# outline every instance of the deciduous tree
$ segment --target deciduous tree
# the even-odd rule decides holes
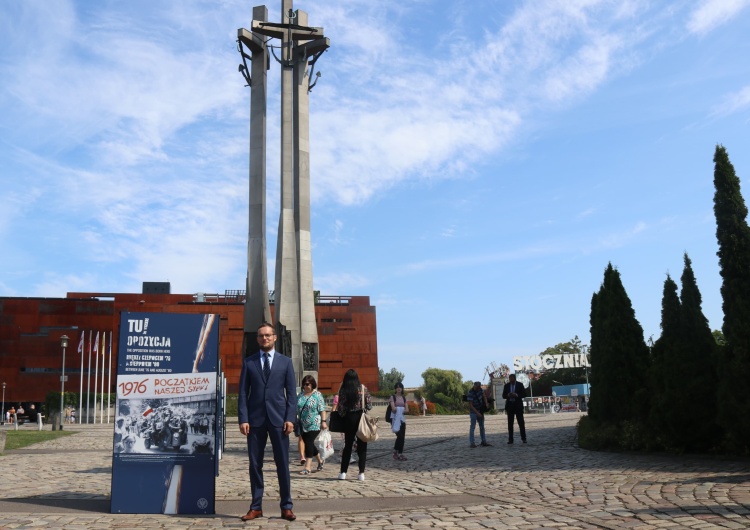
[[[394,388],[396,383],[403,382],[405,377],[404,373],[400,372],[394,367],[387,374],[381,367],[379,370],[379,388],[381,392],[392,391]]]
[[[429,368],[422,373],[424,384],[422,388],[427,399],[446,407],[454,408],[460,406],[466,390],[460,372],[453,370],[447,370],[435,368]]]
[[[551,395],[552,386],[557,385],[556,381],[565,385],[584,384],[587,382],[587,368],[558,368],[544,370],[535,379],[533,384],[534,390],[534,395]],[[584,354],[588,347],[582,343],[578,336],[576,336],[569,341],[547,348],[539,354],[540,356],[551,355],[577,355]]]

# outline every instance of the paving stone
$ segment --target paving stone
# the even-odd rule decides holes
[[[70,426],[79,434],[39,444],[25,450],[10,451],[0,458],[0,528],[115,529],[302,528],[360,529],[485,528],[612,528],[750,528],[750,486],[747,459],[715,459],[696,456],[649,455],[587,452],[575,446],[575,425],[580,413],[526,417],[530,444],[505,445],[504,416],[489,416],[486,421],[488,439],[494,447],[468,449],[468,416],[409,418],[404,463],[391,458],[393,434],[385,430],[380,440],[368,447],[367,482],[334,480],[339,471],[338,457],[331,458],[322,472],[301,478],[296,461],[290,466],[297,521],[289,523],[278,518],[278,490],[269,443],[265,461],[267,516],[249,524],[238,520],[249,504],[246,443],[230,420],[226,448],[216,483],[216,497],[224,515],[210,516],[113,515],[106,512],[110,495],[112,427],[107,425]],[[356,477],[356,464],[348,469]]]

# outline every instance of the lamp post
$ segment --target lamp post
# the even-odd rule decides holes
[[[588,366],[583,367],[585,368],[586,386],[586,393],[587,395],[590,394],[590,390],[588,374]]]
[[[5,417],[4,402],[5,394],[6,382],[2,382],[2,409],[0,409],[0,411],[2,414],[2,418],[0,419],[0,423],[4,424],[5,422]]]
[[[588,369],[590,367],[589,356],[589,348],[587,345],[583,345],[581,349],[582,349],[584,358],[584,366],[586,382],[586,390],[585,395],[588,396],[590,395],[590,389]]]
[[[59,422],[60,430],[63,430],[63,412],[64,394],[65,372],[65,354],[68,343],[68,339],[67,335],[63,335],[60,340],[61,340],[61,346],[63,351],[62,360],[61,390],[60,405],[60,417]]]
[[[526,372],[521,372],[516,374],[516,380],[523,385],[524,385],[529,389],[530,395],[533,399],[533,391],[531,388],[531,379]]]

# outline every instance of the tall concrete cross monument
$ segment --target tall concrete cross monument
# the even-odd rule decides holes
[[[307,26],[307,12],[292,9],[292,0],[281,0],[282,23],[268,23],[268,9],[264,6],[254,7],[251,30],[238,29],[238,40],[243,62],[240,69],[251,89],[250,144],[250,197],[247,293],[245,309],[243,354],[247,354],[255,347],[256,329],[261,321],[270,321],[265,240],[267,70],[271,68],[269,50],[281,67],[281,204],[278,233],[275,276],[274,305],[278,337],[277,350],[292,357],[298,381],[307,374],[318,375],[318,342],[313,285],[310,226],[310,181],[309,92],[316,83],[311,81],[316,61],[330,45],[329,39],[324,37],[322,28]],[[275,47],[268,44],[273,39],[279,39],[280,45]],[[247,67],[247,59],[251,60],[251,68]]]

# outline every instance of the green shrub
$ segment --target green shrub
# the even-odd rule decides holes
[[[228,394],[226,397],[226,405],[225,416],[230,417],[238,417],[238,394]]]
[[[381,389],[376,392],[370,392],[372,397],[376,397],[382,399],[389,399],[394,393],[393,389],[384,389],[386,390]]]
[[[452,406],[450,407],[444,406],[438,403],[434,403],[434,412],[431,412],[431,414],[447,415],[464,415],[468,413],[467,405],[461,404],[464,406]],[[428,401],[428,411],[430,411],[430,404]]]
[[[583,416],[577,426],[578,442],[579,446],[585,449],[603,451],[609,450],[614,451],[657,451],[666,449],[658,438],[654,437],[652,432],[643,424],[629,421],[624,421],[614,424],[598,424],[589,416]]]
[[[77,434],[76,432],[68,431],[52,431],[6,430],[6,450],[13,450],[23,448],[34,444],[56,439],[65,436]],[[59,396],[58,401],[59,404]]]

